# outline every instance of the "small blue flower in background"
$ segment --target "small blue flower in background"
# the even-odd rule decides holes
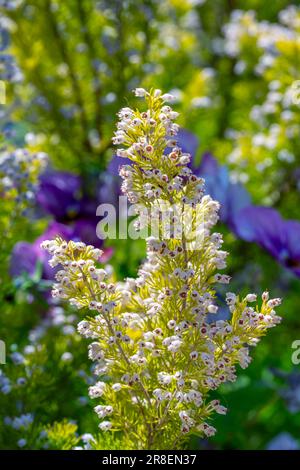
[[[0,7],[3,8],[10,10],[15,10],[22,2],[22,0],[0,0]]]
[[[282,432],[270,441],[266,448],[268,450],[297,450],[299,449],[299,445],[298,443],[290,433],[286,432]]]
[[[22,75],[17,66],[16,65],[15,61],[13,56],[9,54],[4,54],[0,55],[0,79],[13,82],[17,82],[22,81]]]
[[[26,446],[27,442],[27,440],[22,438],[23,439],[19,439],[17,443],[18,447],[22,448]]]
[[[7,30],[0,26],[0,52],[1,52],[7,48],[9,44],[9,35]]]

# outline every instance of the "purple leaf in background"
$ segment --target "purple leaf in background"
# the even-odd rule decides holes
[[[45,257],[44,250],[41,249],[40,245],[44,240],[53,239],[58,236],[59,236],[69,241],[72,237],[72,228],[65,225],[57,222],[52,222],[41,236],[37,238],[33,244],[38,251],[39,259],[43,264],[43,271],[42,275],[43,279],[53,279],[56,271],[51,268],[48,263],[50,257],[47,252]]]

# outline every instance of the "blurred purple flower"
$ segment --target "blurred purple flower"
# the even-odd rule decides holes
[[[239,218],[238,216],[241,209],[245,208],[251,204],[251,199],[249,194],[245,188],[240,184],[231,183],[230,181],[228,169],[224,166],[220,166],[215,158],[209,153],[205,153],[202,158],[201,164],[196,168],[192,165],[194,172],[205,179],[205,183],[206,193],[208,194],[214,199],[220,202],[221,206],[220,213],[220,220],[228,225],[231,230],[236,234]]]
[[[96,246],[102,246],[102,242],[97,236],[96,230],[97,224],[99,221],[99,217],[98,220],[95,216],[90,218],[82,218],[74,222],[72,229],[72,234],[70,239],[86,242],[84,243],[90,244]]]
[[[73,218],[79,212],[80,206],[80,194],[81,182],[79,177],[70,173],[62,172],[49,171],[41,175],[39,191],[37,195],[37,202],[43,209],[57,220],[65,220],[69,218]]]
[[[92,244],[98,247],[102,246],[102,241],[97,237],[96,230],[99,219],[96,215],[96,211],[99,204],[102,200],[100,191],[97,192],[95,198],[88,197],[82,195],[81,187],[82,185],[80,177],[68,172],[47,171],[42,177],[39,191],[37,197],[37,201],[41,208],[58,222],[65,225],[70,231],[68,239],[80,240],[88,244]],[[104,178],[101,185],[102,197],[105,193],[104,189],[106,182]],[[111,187],[109,192],[111,193]]]
[[[37,202],[43,210],[54,218],[44,233],[32,243],[24,242],[20,242],[16,244],[13,250],[11,258],[11,275],[14,277],[20,276],[24,272],[28,273],[31,277],[35,274],[38,262],[42,263],[42,273],[41,277],[44,279],[53,279],[54,271],[48,264],[49,257],[45,253],[40,247],[40,243],[44,240],[48,239],[52,239],[59,236],[67,240],[82,241],[87,244],[91,244],[97,247],[102,247],[103,242],[97,237],[96,228],[100,218],[96,216],[96,210],[101,200],[106,203],[105,198],[105,178],[103,178],[101,188],[102,193],[99,191],[95,199],[81,195],[81,179],[72,173],[49,171],[41,177],[41,182],[37,198]],[[106,262],[111,257],[113,250],[109,248],[104,250],[101,261]],[[108,188],[106,193],[113,197],[111,188]]]
[[[18,277],[25,273],[29,274],[32,278],[36,272],[38,263],[41,263],[42,267],[41,278],[47,280],[53,280],[56,270],[50,267],[48,262],[51,257],[40,246],[42,241],[60,236],[66,240],[82,241],[85,237],[90,239],[94,235],[96,238],[95,227],[88,222],[81,220],[73,227],[55,222],[50,223],[46,231],[32,243],[26,242],[19,242],[15,245],[11,256],[10,271],[11,277]],[[104,248],[100,261],[104,263],[109,260],[113,253],[113,248]]]
[[[197,137],[192,133],[184,129],[180,129],[176,137],[176,139],[178,142],[178,146],[181,147],[184,153],[189,153],[192,157],[192,159],[195,159],[197,151],[199,145],[199,141]]]
[[[122,158],[115,155],[114,155],[109,164],[107,170],[109,174],[115,177],[119,177],[119,171],[120,167],[124,165],[128,165],[132,163],[130,159],[126,158]]]
[[[300,222],[289,220],[284,220],[275,209],[259,206],[250,206],[241,210],[239,213],[237,228],[237,234],[240,238],[249,242],[255,242],[267,251],[280,263],[294,272],[298,276],[300,276]]]
[[[16,244],[13,249],[11,256],[11,264],[10,273],[12,277],[17,277],[25,273],[27,273],[31,277],[35,274],[37,261],[40,257],[41,254],[39,248],[29,242],[25,242],[21,241]]]
[[[101,202],[106,203],[113,204],[118,212],[118,199],[121,194],[122,196],[121,187],[122,181],[119,175],[119,169],[121,166],[130,164],[131,160],[118,157],[115,155],[110,162],[106,172],[100,175],[99,182],[99,186],[98,197]]]
[[[250,196],[244,187],[240,184],[235,184],[230,182],[228,169],[224,166],[220,166],[215,158],[211,154],[207,153],[203,156],[200,166],[193,169],[197,174],[205,179],[206,192],[221,203],[220,216],[221,221],[225,222],[228,226],[237,236],[243,240],[256,243],[267,251],[280,263],[292,271],[298,276],[300,276],[300,223],[292,220],[284,220],[275,209],[264,207],[251,205],[251,201]]]
[[[12,277],[17,277],[25,273],[29,274],[30,277],[34,276],[37,268],[37,263],[40,262],[42,266],[42,270],[41,277],[44,279],[53,279],[54,275],[53,269],[48,264],[50,257],[40,246],[42,241],[55,238],[57,235],[69,240],[71,239],[73,232],[71,228],[65,225],[56,222],[52,222],[44,233],[32,243],[22,241],[17,243],[14,247],[11,257],[10,270]]]

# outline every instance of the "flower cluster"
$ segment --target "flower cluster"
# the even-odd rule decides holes
[[[274,309],[280,304],[280,299],[270,299],[267,292],[263,292],[261,305],[253,306],[257,299],[254,293],[243,298],[228,292],[226,299],[232,317],[227,321],[218,319],[215,289],[217,283],[227,284],[230,279],[228,275],[219,273],[226,265],[226,252],[222,250],[222,235],[210,231],[218,219],[219,204],[204,193],[203,180],[195,176],[187,166],[189,158],[176,144],[177,125],[173,122],[177,115],[165,102],[172,97],[155,90],[136,89],[135,94],[146,99],[147,109],[142,112],[124,108],[119,113],[120,120],[114,141],[124,147],[117,154],[129,158],[133,164],[119,169],[123,180],[123,190],[132,201],[142,203],[147,207],[155,207],[163,217],[162,201],[173,203],[169,236],[147,238],[147,259],[140,269],[137,279],[128,279],[123,283],[111,284],[108,274],[96,264],[101,253],[90,246],[72,242],[67,243],[61,239],[44,242],[43,246],[52,255],[51,266],[61,265],[53,292],[54,296],[67,300],[79,308],[87,308],[90,312],[88,317],[79,323],[78,330],[84,337],[90,338],[89,357],[95,364],[94,370],[98,380],[90,389],[90,397],[101,401],[94,409],[101,421],[99,428],[103,431],[121,431],[131,448],[180,448],[189,435],[212,436],[216,430],[210,423],[212,413],[226,414],[226,409],[219,401],[210,399],[210,390],[216,390],[222,383],[236,380],[236,366],[247,367],[250,361],[249,346],[255,346],[268,329],[281,322]],[[174,225],[180,215],[175,208],[184,203],[190,208],[189,224],[201,233],[201,241],[190,243],[182,233],[180,237],[174,234]],[[201,227],[197,214],[201,215]]]
[[[40,174],[45,168],[47,161],[46,153],[31,153],[24,149],[17,149],[13,151],[9,150],[0,151],[0,196],[1,206],[0,223],[2,228],[1,251],[1,258],[3,271],[2,280],[8,276],[8,266],[10,253],[13,246],[19,238],[20,234],[19,229],[19,225],[24,222],[24,218],[28,213],[34,202]],[[5,290],[4,281],[0,289],[0,298]],[[24,224],[22,228],[24,234]]]
[[[10,417],[6,417],[4,421],[6,425],[10,426],[15,429],[17,430],[22,429],[28,429],[32,423],[33,421],[33,416],[30,414],[24,414],[17,417],[12,418]]]
[[[232,176],[237,180],[244,182],[250,178],[246,170],[250,163],[257,175],[265,171],[269,174],[268,183],[264,182],[266,203],[270,203],[280,197],[280,185],[291,171],[295,162],[298,149],[298,137],[300,128],[299,113],[299,107],[300,85],[298,73],[294,66],[294,58],[299,52],[299,36],[300,10],[298,6],[292,5],[279,12],[279,23],[274,23],[258,20],[254,11],[233,11],[229,23],[224,26],[225,42],[225,51],[234,61],[234,71],[238,84],[235,88],[242,87],[249,88],[249,81],[245,82],[246,77],[252,77],[253,81],[259,81],[259,92],[253,98],[247,97],[247,103],[243,103],[248,109],[241,127],[230,129],[228,136],[232,137],[232,150],[227,157],[234,171]],[[281,171],[273,171],[278,167]]]
[[[24,0],[1,0],[0,3],[0,7],[9,10],[13,10],[17,8],[23,1]]]
[[[5,17],[1,15],[0,20],[0,79],[13,83],[18,83],[23,80],[22,74],[17,65],[14,56],[6,52],[7,47],[8,48],[10,41],[10,32],[13,26],[12,21]],[[16,2],[8,1],[3,6],[3,2],[0,3],[0,8],[6,8],[12,10]]]
[[[25,206],[32,202],[36,191],[38,187],[38,178],[41,172],[45,168],[47,161],[47,155],[41,152],[37,153],[31,153],[25,149],[15,149],[17,150],[3,152],[0,156],[0,197],[6,200],[12,200],[21,206]]]

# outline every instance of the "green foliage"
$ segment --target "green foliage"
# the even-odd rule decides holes
[[[48,426],[46,429],[49,447],[48,448],[56,450],[69,450],[78,445],[79,439],[76,435],[77,429],[77,425],[65,420],[61,422],[55,422],[52,426]]]
[[[111,136],[115,114],[134,85],[176,64],[178,72],[190,62],[189,57],[196,44],[193,33],[180,22],[180,11],[168,1],[145,0],[138,9],[135,1],[103,0],[96,2],[92,0],[30,0],[20,4],[19,8],[5,12],[12,22],[11,31],[13,42],[12,50],[26,80],[13,88],[12,94],[22,102],[15,114],[18,120],[25,119],[28,126],[36,131],[35,146],[41,146],[48,151],[56,165],[64,169],[78,170],[84,176],[94,169],[104,169],[111,152]],[[171,33],[173,40],[169,43],[165,40]],[[178,22],[179,28],[170,18]]]

